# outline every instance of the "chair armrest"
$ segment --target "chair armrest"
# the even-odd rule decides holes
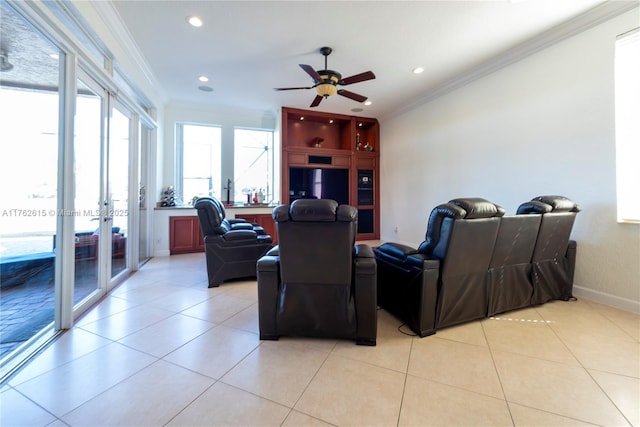
[[[566,257],[568,261],[568,276],[571,287],[573,284],[576,262],[577,246],[577,242],[574,240],[570,240],[567,248]]]
[[[257,235],[253,230],[232,230],[223,234],[222,236],[225,241],[251,240],[255,240]]]
[[[354,247],[355,256],[354,254],[355,271],[356,277],[359,275],[372,275],[375,280],[376,270],[376,264],[375,255],[372,249],[368,245],[364,244],[359,244]]]
[[[354,253],[355,257],[362,258],[375,258],[375,255],[372,248],[368,245],[364,244],[358,244],[354,246]]]
[[[412,267],[416,267],[421,268],[425,259],[429,259],[427,257],[414,248],[400,243],[388,242],[374,249],[374,251],[376,258],[381,259],[405,269]]]
[[[247,222],[238,222],[236,223],[230,222],[230,228],[233,230],[253,230],[254,228],[252,224]]]
[[[277,324],[277,312],[280,277],[280,261],[279,256],[266,255],[257,260],[257,276],[259,320],[260,339],[278,339]]]
[[[371,345],[375,345],[377,333],[377,265],[374,252],[368,245],[363,244],[355,245],[354,267],[355,275],[355,279],[354,287],[356,310],[358,314],[357,331],[357,342],[360,344]]]
[[[394,258],[400,260],[404,260],[407,256],[419,253],[418,252],[417,249],[411,247],[403,244],[392,242],[387,242],[376,248],[376,252],[384,254],[385,258]]]
[[[245,219],[241,218],[226,218],[226,219],[231,225],[242,223],[247,223],[249,222]]]
[[[374,251],[376,255],[379,305],[392,313],[407,323],[412,330],[421,337],[427,336],[435,333],[436,329],[435,321],[436,317],[440,260],[436,258],[432,258],[420,253],[407,254],[402,260],[388,255],[388,251],[384,252],[375,247]]]
[[[266,255],[271,256],[275,256],[279,257],[279,245],[276,245],[265,254]]]

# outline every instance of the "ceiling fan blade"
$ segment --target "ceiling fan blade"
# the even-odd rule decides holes
[[[337,91],[338,94],[354,100],[359,102],[363,102],[367,100],[367,97],[342,89],[341,89]]]
[[[323,79],[321,77],[310,65],[303,64],[299,64],[300,67],[311,76],[315,83]]]
[[[367,71],[362,73],[358,74],[342,79],[339,83],[341,85],[347,85],[364,81],[374,79],[376,78],[375,74],[371,71]]]
[[[322,96],[318,95],[317,94],[310,106],[311,107],[315,107],[319,105],[323,98]]]
[[[274,88],[274,90],[279,91],[296,90],[307,89],[311,89],[314,87],[289,87],[285,88]]]

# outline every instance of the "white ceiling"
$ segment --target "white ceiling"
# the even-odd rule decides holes
[[[322,101],[317,110],[374,117],[390,115],[472,75],[479,70],[487,69],[526,47],[537,46],[531,41],[548,41],[550,34],[567,35],[560,28],[571,28],[602,15],[606,5],[603,0],[383,1],[184,1],[114,0],[113,5],[138,46],[169,102],[219,105],[275,111],[281,106],[308,108],[315,95],[315,90],[276,92],[273,87],[310,86],[312,80],[297,64],[309,64],[316,70],[324,68],[324,59],[318,48],[328,45],[335,50],[328,58],[328,68],[338,71],[345,77],[369,70],[376,74],[377,79],[342,87],[368,97],[373,102],[370,106],[336,95]],[[196,29],[186,24],[186,16],[199,15],[205,25]],[[207,75],[212,92],[199,91],[198,75]],[[424,66],[425,73],[414,75],[411,69]],[[362,108],[362,112],[354,112],[352,108]]]

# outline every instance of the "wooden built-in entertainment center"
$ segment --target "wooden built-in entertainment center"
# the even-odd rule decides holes
[[[335,198],[338,202],[350,204],[358,209],[358,240],[379,239],[379,161],[380,135],[378,119],[327,113],[282,107],[282,203],[287,204],[298,198]]]

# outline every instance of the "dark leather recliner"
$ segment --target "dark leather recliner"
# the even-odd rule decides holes
[[[376,264],[372,249],[366,245],[355,245],[357,225],[357,210],[353,207],[325,199],[299,199],[288,205],[282,205],[274,209],[273,217],[276,222],[279,244],[257,262],[260,339],[277,339],[281,336],[298,336],[354,339],[358,345],[375,345],[377,333]]]
[[[487,315],[491,316],[500,313],[529,306],[533,295],[533,286],[531,276],[531,262],[541,222],[541,215],[510,215],[502,217],[488,271],[488,304]]]
[[[484,199],[478,198],[459,198],[438,206],[432,210],[429,218],[425,240],[417,249],[397,243],[386,243],[374,249],[378,271],[378,304],[408,324],[414,332],[422,337],[436,333],[436,329],[484,317],[487,312],[487,274],[504,209]]]
[[[217,199],[213,197],[202,197],[198,199],[201,200],[203,199],[210,200],[215,204],[217,209],[220,213],[223,219],[222,221],[224,226],[232,230],[251,230],[255,231],[259,235],[265,235],[266,233],[263,227],[257,224],[250,223],[246,219],[238,218],[226,218],[226,211],[224,207],[224,204]]]
[[[539,196],[521,205],[518,209],[517,214],[542,214],[541,222],[534,251],[532,257],[532,276],[533,292],[531,304],[541,304],[553,299],[569,300],[573,298],[572,291],[576,257],[576,241],[570,240],[570,236],[577,212],[581,211],[576,203],[563,196]]]
[[[225,212],[219,208],[219,202],[212,198],[200,198],[195,203],[204,240],[209,287],[216,287],[226,280],[247,277],[256,277],[256,261],[273,247],[271,235],[257,235],[250,223],[248,229],[233,229],[229,222],[225,220]]]

